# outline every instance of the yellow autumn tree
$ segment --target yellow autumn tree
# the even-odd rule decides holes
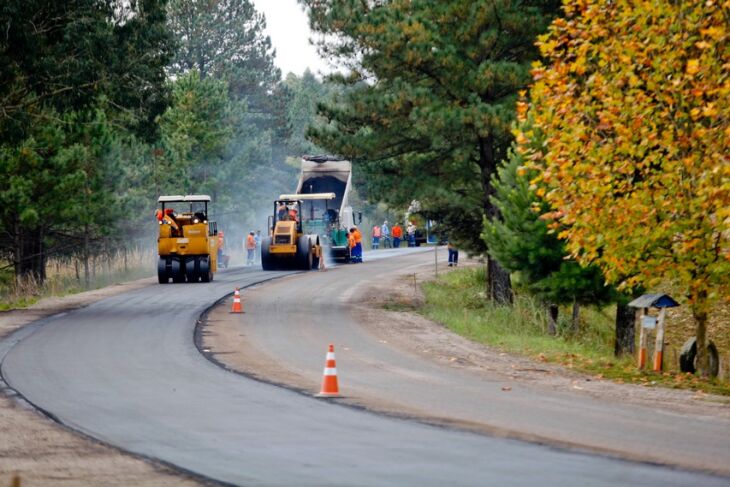
[[[597,263],[603,270],[608,281],[626,288],[670,283],[683,290],[695,320],[698,349],[698,370],[705,376],[708,372],[706,325],[709,308],[730,295],[730,105],[730,41],[728,34],[730,1],[688,0],[679,2],[614,0],[565,0],[565,18],[555,20],[549,32],[538,41],[546,64],[535,64],[529,107],[537,126],[546,136],[544,149],[529,156],[541,172],[534,182],[554,210],[545,217],[558,219],[570,253],[583,263]],[[529,134],[518,134],[518,140],[529,139]]]

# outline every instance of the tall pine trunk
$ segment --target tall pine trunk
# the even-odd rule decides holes
[[[488,219],[500,218],[498,209],[492,204],[489,198],[494,194],[494,188],[492,187],[491,180],[492,175],[496,173],[498,161],[494,147],[495,139],[491,135],[487,137],[479,139],[479,165],[481,172],[481,184],[484,195],[484,213]],[[510,275],[508,271],[501,267],[497,261],[488,255],[487,264],[487,294],[490,299],[497,303],[511,305],[513,300]]]
[[[41,227],[35,228],[27,228],[20,225],[16,225],[17,232],[16,237],[15,254],[15,270],[16,278],[31,278],[38,284],[43,284],[46,278],[45,265],[45,250],[43,240],[43,230]]]

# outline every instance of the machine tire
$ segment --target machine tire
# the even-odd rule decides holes
[[[262,269],[267,271],[272,270],[276,270],[276,264],[270,252],[270,246],[272,241],[271,237],[263,237],[261,244],[261,257]]]
[[[296,255],[295,264],[298,269],[305,270],[312,270],[312,245],[310,240],[308,236],[304,235],[298,238],[297,245],[297,250]]]
[[[186,277],[188,282],[197,282],[200,278],[200,271],[199,273],[200,265],[200,257],[194,257],[187,260],[186,263],[186,271],[185,269]]]
[[[185,277],[184,266],[181,265],[181,261],[177,258],[170,258],[170,272],[172,279],[173,283],[180,283],[185,282]]]
[[[680,351],[679,362],[680,370],[683,372],[695,373],[697,368],[696,366],[697,350],[696,337],[691,337],[685,342]],[[719,369],[719,356],[717,348],[713,342],[709,340],[708,345],[710,376],[715,377],[718,375]]]
[[[167,270],[167,259],[163,258],[164,257],[159,257],[158,262],[158,282],[161,284],[168,284],[170,275],[169,277]]]
[[[204,256],[199,258],[199,271],[200,277],[202,282],[211,282],[213,279],[213,275],[210,264],[210,256]]]

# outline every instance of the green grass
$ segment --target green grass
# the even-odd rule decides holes
[[[705,379],[675,371],[659,373],[637,370],[634,357],[615,358],[613,354],[615,308],[596,309],[591,307],[582,307],[579,331],[572,333],[570,325],[570,309],[561,307],[557,336],[547,335],[547,318],[545,308],[528,296],[518,294],[512,307],[495,305],[486,299],[485,286],[485,268],[479,267],[456,270],[422,285],[426,301],[419,311],[428,318],[441,323],[456,333],[475,341],[496,347],[506,352],[529,356],[539,361],[559,363],[568,368],[620,382],[636,383],[651,386],[659,385],[676,388],[688,388],[730,396],[730,384],[716,379]]]

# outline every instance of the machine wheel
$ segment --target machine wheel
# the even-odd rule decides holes
[[[199,257],[199,274],[202,282],[211,282],[213,279],[213,275],[210,264],[210,256]]]
[[[695,373],[697,368],[696,363],[697,350],[696,337],[692,337],[685,342],[680,351],[679,363],[681,372],[686,372]],[[708,345],[710,376],[715,377],[718,375],[719,369],[719,356],[717,348],[713,342],[709,340]]]
[[[262,239],[261,246],[261,254],[262,270],[275,270],[276,268],[275,262],[270,253],[271,237],[266,237]]]
[[[164,257],[159,257],[158,262],[158,282],[161,284],[167,284],[169,281],[169,275],[167,269],[167,259],[163,258]]]
[[[170,258],[170,272],[172,279],[174,283],[180,283],[185,282],[185,275],[184,268],[181,264],[181,261],[177,258]]]
[[[308,236],[304,235],[298,239],[297,248],[295,264],[297,268],[304,270],[312,270],[312,245],[310,240]]]
[[[197,282],[200,278],[200,257],[193,257],[186,261],[186,276],[188,282]]]

